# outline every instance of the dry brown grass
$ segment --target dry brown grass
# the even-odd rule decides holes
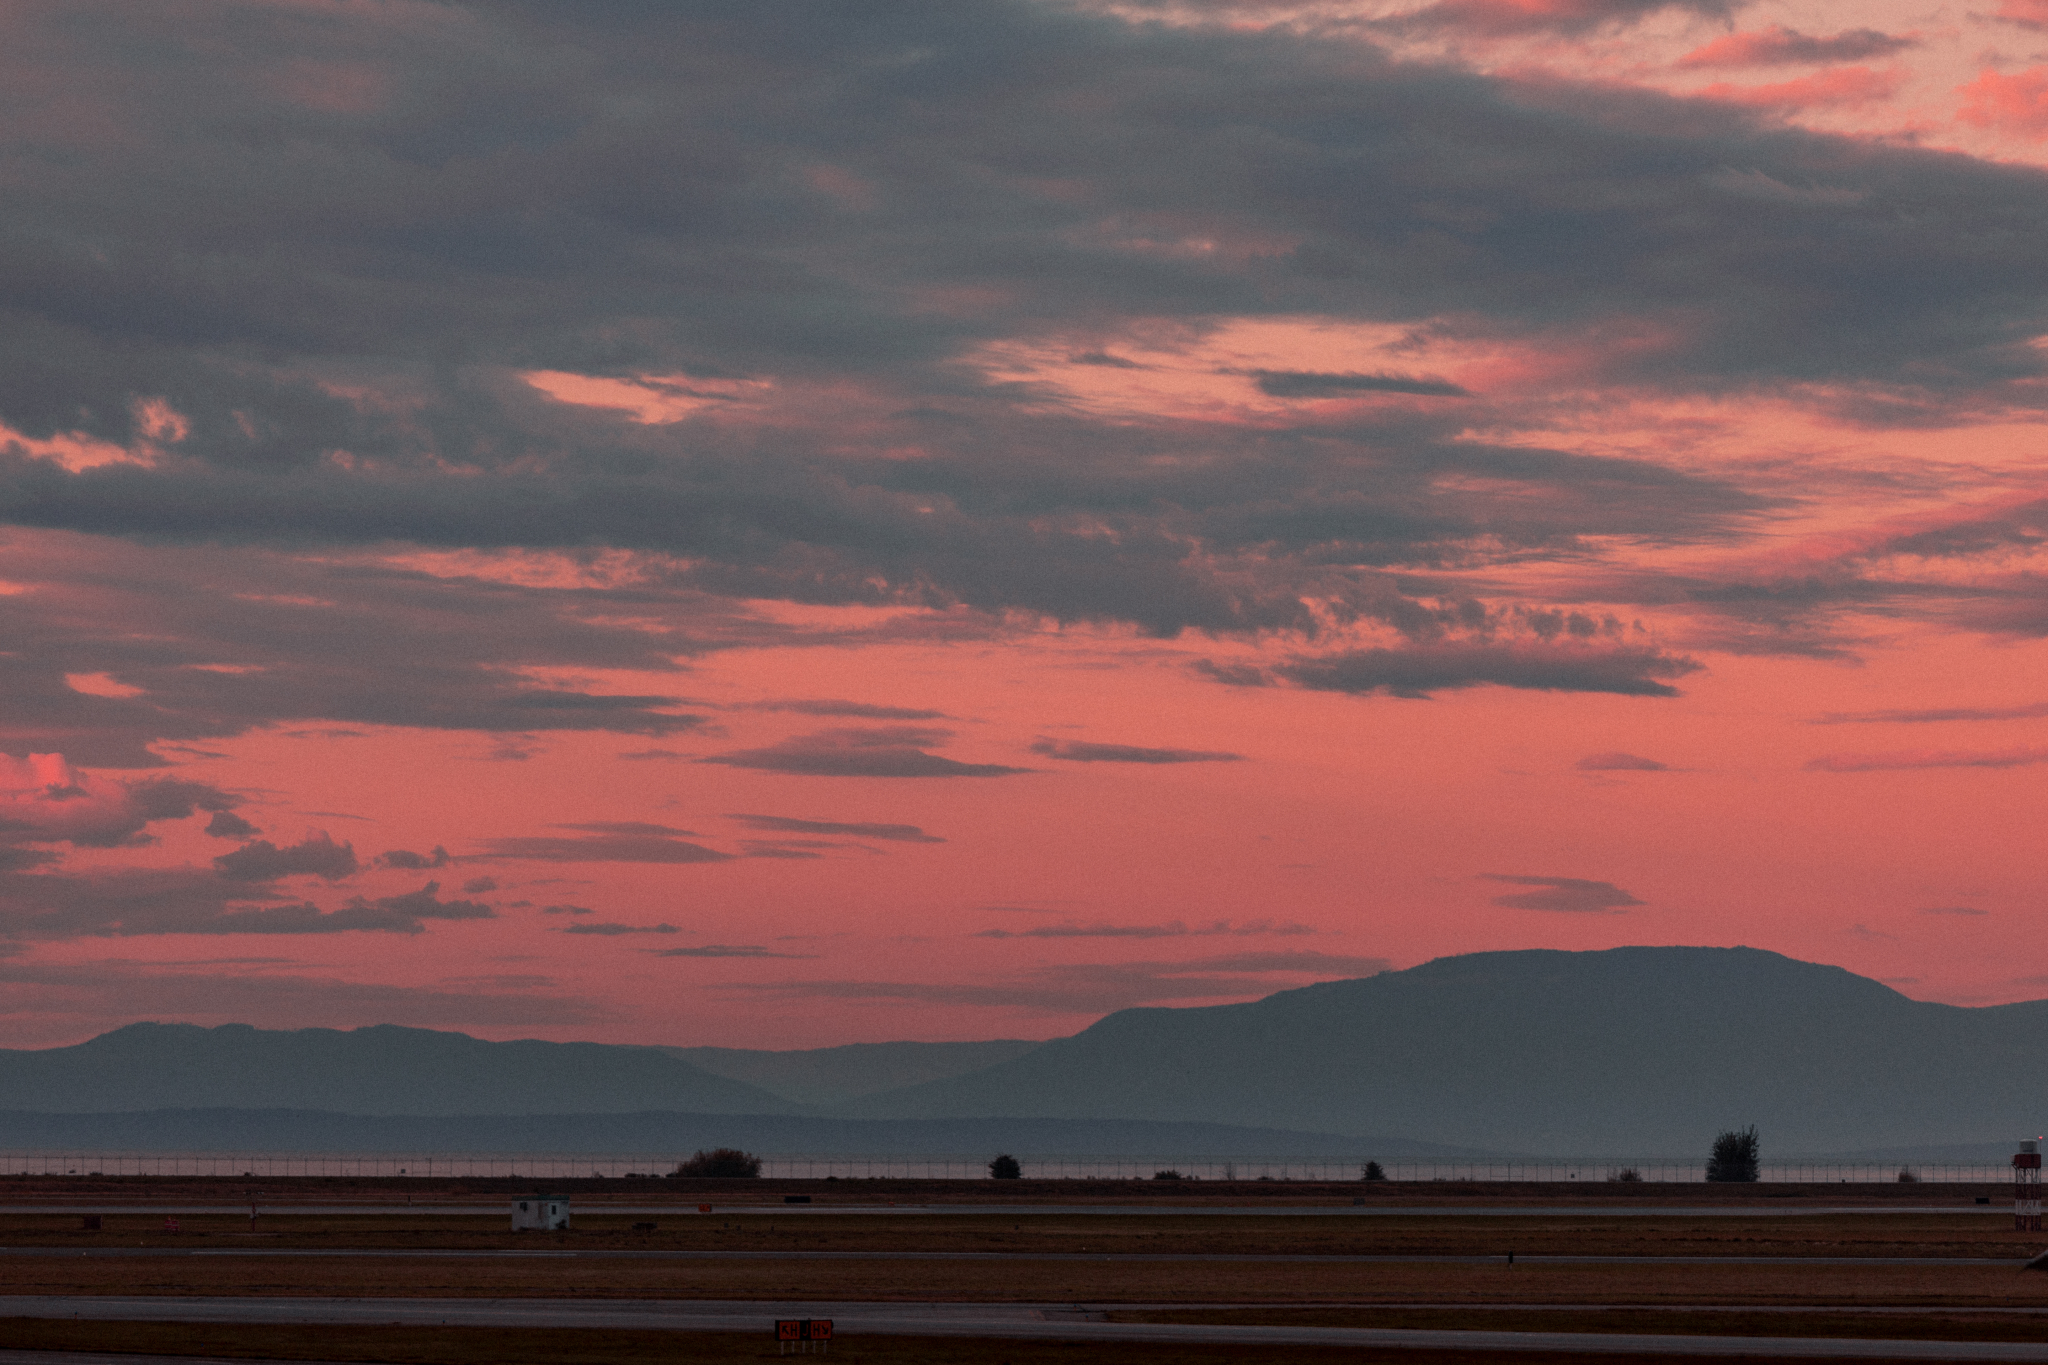
[[[2048,1335],[2048,1319],[2035,1315],[1930,1311],[1907,1314],[1845,1311],[1771,1312],[1561,1308],[1557,1309],[1449,1307],[1318,1307],[1222,1310],[1117,1311],[1108,1315],[1113,1322],[1306,1326],[1317,1327],[1689,1335],[2038,1342]]]
[[[1209,1262],[813,1260],[664,1261],[347,1258],[129,1258],[17,1257],[4,1262],[9,1293],[67,1295],[672,1298],[909,1300],[1024,1302],[1364,1304],[1372,1302],[1811,1305],[2048,1306],[2048,1275],[2024,1273],[2012,1265],[1827,1265],[1788,1259],[1774,1264],[1518,1264]]]
[[[110,1352],[262,1360],[362,1362],[366,1365],[702,1365],[724,1365],[806,1357],[781,1357],[765,1332],[754,1334],[416,1327],[299,1327],[62,1322],[0,1318],[0,1348]],[[1298,1365],[1316,1347],[1032,1341],[865,1336],[840,1336],[822,1361],[850,1365],[1156,1365]],[[1499,1355],[1478,1352],[1344,1347],[1341,1358],[1350,1365],[1456,1365],[1483,1360],[1498,1365]],[[1514,1365],[1582,1365],[1589,1357],[1561,1352],[1516,1352]],[[1668,1357],[1602,1353],[1598,1365],[1668,1365]]]
[[[0,1215],[0,1246],[318,1249],[477,1249],[817,1251],[1164,1254],[1473,1255],[1689,1255],[2026,1258],[2041,1248],[2041,1234],[2015,1233],[2006,1218],[1962,1213],[1812,1215],[1797,1217],[1610,1217],[1562,1211],[1555,1214],[1518,1216],[1294,1216],[944,1215],[663,1214],[650,1234],[632,1231],[637,1215],[579,1213],[572,1232],[512,1234],[502,1213],[472,1216],[344,1215],[339,1216],[263,1215],[252,1230],[247,1216],[181,1216],[179,1233],[166,1232],[162,1215],[104,1215],[102,1231],[85,1231],[80,1216]]]

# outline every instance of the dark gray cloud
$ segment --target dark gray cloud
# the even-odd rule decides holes
[[[645,822],[603,822],[555,826],[583,832],[567,836],[526,836],[504,837],[484,841],[487,852],[465,856],[464,862],[481,858],[554,862],[605,862],[681,864],[729,861],[734,856],[689,842],[690,831]]]
[[[1683,68],[1748,67],[1857,61],[1890,55],[1919,45],[1918,37],[1886,34],[1869,28],[1842,31],[1828,36],[1809,35],[1776,24],[1759,31],[1730,34],[1688,54],[1676,63]]]
[[[494,878],[486,876],[465,880],[461,887],[465,894],[484,894],[499,889],[499,884]]]
[[[773,951],[759,945],[713,945],[657,950],[649,950],[652,955],[662,957],[707,958],[804,958],[813,955],[788,953]]]
[[[54,751],[94,766],[163,766],[146,745],[161,739],[229,735],[309,714],[375,724],[527,734],[568,729],[662,736],[698,728],[704,717],[669,711],[670,697],[607,695],[528,683],[516,674],[523,667],[679,672],[677,659],[744,639],[768,643],[741,612],[671,589],[544,589],[433,575],[366,561],[304,560],[273,551],[154,546],[18,533],[0,545],[0,574],[36,590],[0,597],[0,628],[15,645],[0,661],[14,721],[5,750]],[[66,674],[105,673],[137,696],[88,695],[69,687]],[[632,615],[659,627],[657,634],[618,623],[614,615]],[[216,792],[205,810],[237,804]]]
[[[383,854],[377,861],[390,868],[409,870],[427,870],[444,866],[451,860],[446,848],[436,845],[428,856],[406,850],[391,850]]]
[[[247,838],[261,832],[258,827],[231,811],[224,810],[215,813],[204,829],[209,836],[220,838]]]
[[[75,847],[103,849],[139,847],[156,842],[146,827],[156,822],[186,818],[201,810],[215,813],[207,831],[219,833],[224,818],[242,824],[231,812],[240,799],[203,783],[170,778],[120,782],[89,776],[64,763],[58,755],[21,764],[0,758],[0,769],[10,789],[0,791],[0,869],[18,869],[55,862],[59,856],[49,845],[68,843]]]
[[[2016,746],[1999,750],[1981,751],[1951,750],[1921,750],[1868,754],[1834,754],[1815,757],[1802,766],[1808,771],[1837,772],[1903,771],[1952,768],[2006,769],[2048,763],[2048,746]]]
[[[1668,771],[1668,765],[1659,761],[1623,752],[1606,752],[1586,756],[1577,761],[1575,768],[1584,771]]]
[[[929,720],[945,718],[943,712],[931,709],[903,707],[827,699],[823,700],[773,700],[754,704],[752,709],[773,712],[784,712],[824,717],[840,717],[879,720]]]
[[[215,858],[213,862],[222,877],[237,882],[263,882],[296,875],[315,875],[331,881],[339,880],[355,873],[359,865],[351,844],[336,844],[324,830],[294,844],[281,848],[268,840],[256,840],[232,852]]]
[[[916,825],[886,823],[819,821],[758,814],[732,814],[725,817],[757,830],[805,834],[836,835],[895,842],[934,843],[945,842],[942,837],[929,834]]]
[[[587,915],[597,913],[591,908],[569,904],[558,904],[543,907],[542,913],[549,915]]]
[[[677,927],[664,922],[652,925],[640,926],[609,922],[578,922],[565,925],[559,932],[575,935],[616,936],[639,934],[675,934],[681,932]]]
[[[897,726],[872,728],[837,728],[789,738],[771,746],[708,756],[698,762],[793,775],[840,777],[916,778],[991,777],[1025,773],[1030,769],[994,764],[965,763],[926,752],[950,738],[951,731],[929,727]]]
[[[1544,888],[1537,891],[1507,894],[1493,898],[1492,904],[1504,907],[1575,913],[1625,913],[1625,908],[1646,904],[1610,883],[1583,879],[1495,874],[1483,874],[1481,879]]]
[[[1263,686],[1282,680],[1307,689],[1358,694],[1382,692],[1398,697],[1424,698],[1435,692],[1489,684],[1521,689],[1667,697],[1679,695],[1678,690],[1660,679],[1681,677],[1703,667],[1691,659],[1644,647],[1585,648],[1565,645],[1463,642],[1403,649],[1374,648],[1318,657],[1304,657],[1269,667],[1201,663],[1196,666],[1218,681],[1238,686]]]
[[[2011,707],[1969,708],[1958,707],[1880,710],[1857,712],[1829,712],[1808,723],[1819,725],[1873,723],[1915,724],[1963,721],[1991,721],[2048,717],[2048,703],[2030,703]]]
[[[424,933],[428,920],[467,920],[496,918],[490,906],[466,900],[439,900],[439,884],[430,880],[420,891],[372,900],[355,896],[338,909],[324,912],[309,903],[263,908],[226,910],[203,928],[184,932],[311,934],[347,932],[387,932],[414,935]]]
[[[1167,748],[1157,748],[1056,739],[1041,737],[1030,745],[1030,752],[1061,760],[1079,762],[1109,762],[1159,765],[1198,762],[1227,762],[1242,761],[1243,755],[1228,752]]]
[[[1496,36],[1546,32],[1569,35],[1632,24],[1667,10],[1681,10],[1706,18],[1729,18],[1744,0],[1439,0],[1420,9],[1380,21],[1383,26],[1414,31],[1449,30]]]
[[[138,459],[72,473],[20,449],[0,455],[0,520],[149,544],[146,563],[93,582],[149,601],[93,630],[17,597],[0,604],[0,627],[39,626],[25,657],[110,676],[146,697],[80,696],[36,664],[0,663],[0,679],[43,735],[91,735],[98,762],[293,716],[523,733],[590,728],[661,736],[697,724],[676,698],[530,686],[506,664],[664,669],[718,643],[691,629],[657,637],[618,621],[703,614],[705,598],[955,607],[1137,625],[1148,632],[1317,630],[1333,619],[1407,630],[1438,612],[1432,584],[1401,575],[1577,552],[1616,537],[1657,544],[1706,541],[1745,525],[1769,500],[1647,459],[1563,455],[1469,436],[1512,423],[1513,410],[1439,417],[1414,402],[1340,422],[1264,428],[1099,421],[960,363],[993,340],[1114,359],[1119,317],[1178,323],[1309,314],[1429,330],[1438,318],[1504,342],[1649,326],[1667,340],[1588,359],[1590,380],[1712,394],[1819,385],[1895,422],[2038,400],[2048,182],[2035,171],[1767,126],[1741,110],[1555,80],[1521,83],[1398,61],[1341,34],[1149,26],[1027,3],[728,6],[477,6],[252,12],[235,0],[200,0],[170,34],[125,5],[23,6],[0,79],[30,65],[73,103],[8,127],[10,239],[0,276],[0,418],[23,433],[133,443]],[[223,608],[169,545],[623,548],[661,561],[628,590],[544,590],[299,566],[328,592],[282,584]],[[721,385],[757,382],[784,396],[741,425],[690,415],[655,424],[547,400],[515,378],[529,370],[666,375],[661,393],[734,407]],[[1445,0],[1400,22],[1448,32],[1581,31],[1665,9],[1650,0]],[[1302,373],[1270,382],[1356,393],[1388,376]],[[1177,253],[1171,243],[1194,230],[1231,250]],[[159,396],[183,418],[181,437],[137,400]]]
[[[1196,936],[1294,936],[1316,933],[1312,927],[1295,923],[1276,924],[1269,920],[1236,923],[1223,920],[1191,927],[1180,920],[1158,925],[1071,924],[1040,926],[1024,930],[991,929],[977,932],[974,937],[1002,939],[1123,938],[1172,938]]]
[[[1254,370],[1246,372],[1257,379],[1259,389],[1268,396],[1311,398],[1337,397],[1363,393],[1378,392],[1428,396],[1471,396],[1463,387],[1444,380],[1386,374],[1330,373]]]
[[[352,897],[331,911],[279,891],[267,883],[240,883],[215,874],[184,869],[135,870],[81,874],[0,872],[0,957],[14,946],[30,942],[178,934],[325,934],[351,932],[423,933],[429,922],[495,918],[492,907],[467,900],[440,900],[438,882],[410,893],[382,898]]]

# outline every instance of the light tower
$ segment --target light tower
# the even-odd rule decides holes
[[[2042,1159],[2036,1139],[2020,1142],[2020,1151],[2013,1156],[2015,1229],[2022,1231],[2040,1231],[2042,1227],[2041,1177]]]

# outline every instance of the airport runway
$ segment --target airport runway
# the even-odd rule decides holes
[[[744,1250],[696,1249],[424,1249],[330,1248],[49,1246],[45,1247],[0,1247],[0,1257],[57,1259],[218,1258],[286,1259],[292,1258],[514,1260],[811,1261],[904,1261],[1157,1263],[1458,1264],[1772,1265],[2025,1266],[2028,1261],[2006,1257],[1930,1258],[1888,1257],[1514,1254],[1490,1254],[1098,1253],[1086,1252]]]
[[[1274,1344],[1401,1347],[1469,1351],[1522,1351],[1732,1357],[2048,1362],[2048,1343],[1958,1342],[1867,1339],[1464,1330],[1111,1323],[1087,1305],[1017,1304],[692,1301],[204,1299],[194,1298],[76,1298],[0,1296],[0,1317],[141,1321],[593,1328],[760,1333],[766,1339],[776,1318],[831,1318],[837,1336],[890,1335],[1133,1342]],[[66,1353],[0,1352],[0,1365],[84,1365],[80,1358]]]
[[[351,1362],[318,1362],[194,1356],[157,1356],[95,1352],[16,1350],[0,1349],[0,1365],[351,1365]]]
[[[839,1216],[965,1216],[1418,1217],[1799,1217],[1840,1215],[1975,1214],[2011,1216],[2011,1204],[1780,1207],[1774,1206],[1649,1207],[1521,1206],[1402,1206],[1375,1202],[1367,1205],[1211,1206],[1189,1205],[1037,1205],[712,1203],[711,1211],[720,1216],[766,1215]],[[256,1201],[264,1213],[282,1216],[505,1216],[508,1200],[523,1196],[510,1195],[484,1204],[299,1204]],[[246,1216],[251,1205],[244,1203],[126,1205],[108,1204],[0,1205],[0,1215],[67,1215]],[[702,1217],[699,1204],[619,1205],[571,1200],[577,1212],[586,1216]]]

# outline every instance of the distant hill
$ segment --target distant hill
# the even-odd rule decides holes
[[[956,1076],[1012,1060],[1042,1045],[1036,1041],[997,1040],[977,1042],[897,1042],[847,1045],[807,1050],[772,1051],[709,1047],[661,1047],[656,1049],[711,1073],[754,1086],[799,1104],[824,1106],[843,1103],[866,1095]]]
[[[706,1071],[653,1048],[535,1041],[490,1042],[455,1033],[385,1025],[348,1030],[269,1031],[238,1024],[215,1027],[145,1023],[122,1028],[74,1046],[37,1050],[0,1050],[0,1104],[53,1113],[88,1113],[173,1108],[314,1109],[368,1115],[630,1113],[661,1109],[714,1113],[790,1114],[799,1108],[765,1091]]]
[[[1456,956],[1365,979],[1323,983],[1232,1006],[1124,1009],[1083,1031],[986,1070],[851,1102],[837,1112],[870,1117],[1016,1115],[1254,1124],[1324,1132],[1387,1133],[1498,1150],[1563,1154],[1684,1154],[1702,1151],[1718,1130],[1755,1122],[1771,1155],[1990,1142],[2041,1132],[2048,1107],[2038,1076],[2048,1032],[2048,1000],[1974,1009],[1918,1002],[1848,971],[1747,948],[1633,947],[1597,952],[1521,951]]]
[[[1409,1161],[1460,1161],[1484,1154],[1427,1143],[1203,1124],[1033,1119],[854,1120],[772,1115],[714,1115],[669,1112],[432,1117],[377,1117],[293,1110],[200,1109],[86,1114],[0,1112],[0,1151],[368,1152],[414,1154],[475,1152],[683,1157],[700,1148],[736,1146],[766,1154],[937,1156],[964,1155],[981,1161],[999,1152],[1172,1158],[1197,1156]]]

